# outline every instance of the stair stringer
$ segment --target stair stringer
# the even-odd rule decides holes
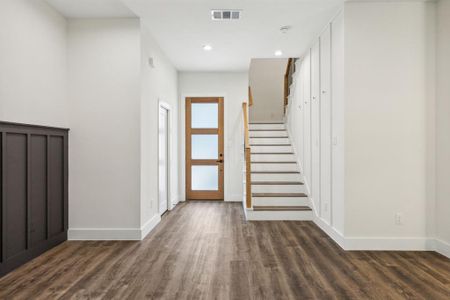
[[[318,210],[317,209],[313,200],[311,196],[311,190],[309,186],[308,180],[305,175],[304,177],[303,167],[302,163],[299,158],[300,157],[296,148],[295,144],[292,139],[292,135],[289,127],[285,122],[285,127],[288,134],[292,149],[293,149],[295,160],[300,170],[301,174],[303,174],[302,178],[303,178],[304,185],[306,189],[308,197],[308,201],[309,205],[312,209],[314,214],[317,215]]]

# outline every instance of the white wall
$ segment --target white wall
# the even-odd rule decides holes
[[[178,110],[177,71],[158,46],[145,26],[141,24],[142,48],[142,53],[141,66],[142,72],[141,87],[142,91],[141,102],[141,219],[141,226],[147,227],[148,224],[159,218],[158,209],[158,142],[158,135],[159,101],[162,101],[170,105],[171,109],[170,114],[170,167],[169,196],[173,205],[177,204],[179,195],[178,190],[178,117]],[[153,67],[149,65],[149,58],[153,58]]]
[[[5,121],[63,127],[68,127],[67,114],[66,59],[66,21],[61,15],[43,1],[21,0],[1,0],[0,5],[0,120]]]
[[[140,24],[137,19],[87,19],[69,21],[68,32],[68,41],[69,123],[71,127],[69,149],[70,153],[69,190],[69,238],[133,238],[140,226],[140,139],[141,63]]]
[[[158,100],[168,103],[172,106],[171,132],[171,173],[170,192],[174,205],[178,197],[178,145],[177,141],[178,117],[177,71],[167,59],[138,19],[75,19],[68,21],[43,1],[19,0],[5,0],[0,2],[0,120],[70,128],[69,156],[69,239],[141,239],[159,220],[157,213],[158,188],[157,179],[157,162]],[[148,64],[148,57],[154,57],[155,68],[151,68]]]
[[[450,174],[450,137],[449,133],[450,125],[450,33],[450,1],[443,0],[438,2],[437,7],[437,105],[436,112],[437,116],[436,129],[436,164],[437,168],[436,187],[436,209],[435,213],[436,227],[436,238],[447,244],[447,255],[450,256],[450,186],[449,182]]]
[[[248,79],[248,72],[226,72],[222,73],[198,72],[180,72],[178,77],[180,100],[179,109],[179,113],[180,177],[180,199],[185,200],[185,123],[185,98],[199,96],[213,96],[224,97],[224,117],[225,121],[224,138],[225,147],[224,151],[224,167],[225,177],[224,181],[225,189],[225,201],[242,201],[243,193],[242,187],[243,143],[242,129],[243,124],[242,115],[242,102],[247,101]]]
[[[315,221],[345,249],[430,249],[435,226],[438,237],[447,243],[449,234],[448,173],[447,161],[449,152],[447,132],[449,127],[448,82],[448,2],[439,7],[440,42],[438,48],[438,105],[436,109],[435,3],[370,1],[372,2],[346,2],[342,13],[335,17],[331,23],[331,100],[332,182],[331,217],[329,221],[318,213]],[[311,141],[305,140],[305,119],[301,114],[306,98],[294,91],[288,112],[288,127],[296,140],[294,144],[309,147]],[[301,71],[308,65],[301,61],[294,88],[308,84],[308,71]],[[302,164],[310,163],[300,149],[299,156]],[[435,174],[437,174],[437,200],[435,204]],[[401,215],[401,224],[396,224],[396,213]],[[437,126],[437,151],[435,142]],[[435,113],[438,117],[435,123]]]
[[[249,111],[249,119],[253,122],[265,122],[272,121],[279,122],[283,120],[284,112],[284,76],[286,71],[288,59],[252,59],[250,64],[249,75],[249,84],[251,88],[254,102]]]
[[[433,4],[418,2],[379,2],[361,3],[347,2],[345,6],[345,188],[345,236],[359,238],[411,238],[412,247],[422,248],[426,237],[427,193],[427,176],[428,106],[433,106],[434,94],[427,85],[427,76],[433,76],[428,69],[428,64],[433,63],[429,56],[434,45],[427,43],[428,28],[433,24]],[[395,225],[395,213],[401,213],[403,217],[402,225]]]

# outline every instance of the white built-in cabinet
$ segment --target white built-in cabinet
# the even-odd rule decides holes
[[[343,16],[339,13],[312,43],[310,47],[296,63],[296,71],[294,75],[294,83],[289,101],[286,119],[291,138],[300,163],[308,195],[316,215],[323,222],[343,229],[343,211],[344,167],[344,142],[343,138],[344,116],[343,47]]]
[[[320,106],[320,43],[318,40],[311,49],[311,122],[311,174],[310,187],[311,185],[310,197],[316,210],[320,209],[320,153],[320,113],[321,113]]]
[[[331,196],[331,159],[332,155],[331,130],[332,103],[331,94],[331,29],[329,25],[326,30],[321,34],[320,39],[320,110],[321,128],[320,132],[321,140],[320,160],[321,204],[320,210],[322,218],[329,223],[331,216],[330,210]]]
[[[311,186],[311,66],[311,55],[309,51],[303,60],[304,68],[303,100],[304,101],[303,118],[304,123],[303,127],[304,131],[304,142],[303,146],[304,156],[303,171],[304,173],[306,186],[310,188]]]
[[[308,194],[317,215],[327,223],[331,224],[332,178],[332,119],[331,62],[331,24],[323,32],[301,59],[297,65],[300,69],[295,74],[295,87],[288,114],[288,124],[302,169],[304,180]]]

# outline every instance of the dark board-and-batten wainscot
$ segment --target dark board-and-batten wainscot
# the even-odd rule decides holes
[[[68,129],[51,127],[20,124],[0,121],[0,243],[0,277],[51,248],[67,240],[68,216]]]

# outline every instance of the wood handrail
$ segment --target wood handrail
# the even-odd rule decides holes
[[[244,126],[244,140],[245,148],[249,148],[249,128],[247,103],[243,101],[242,106],[243,110]]]
[[[290,57],[287,64],[286,71],[284,77],[284,113],[286,113],[286,108],[288,104],[289,90],[289,78],[291,71],[291,70],[293,63],[293,59],[291,58]]]
[[[244,147],[246,178],[246,208],[251,208],[252,206],[251,189],[251,150],[249,140],[249,130],[248,111],[248,107],[246,102],[245,102],[243,103],[242,103],[244,127]]]
[[[248,86],[248,106],[252,106],[253,104],[253,97],[252,93],[251,86]]]

